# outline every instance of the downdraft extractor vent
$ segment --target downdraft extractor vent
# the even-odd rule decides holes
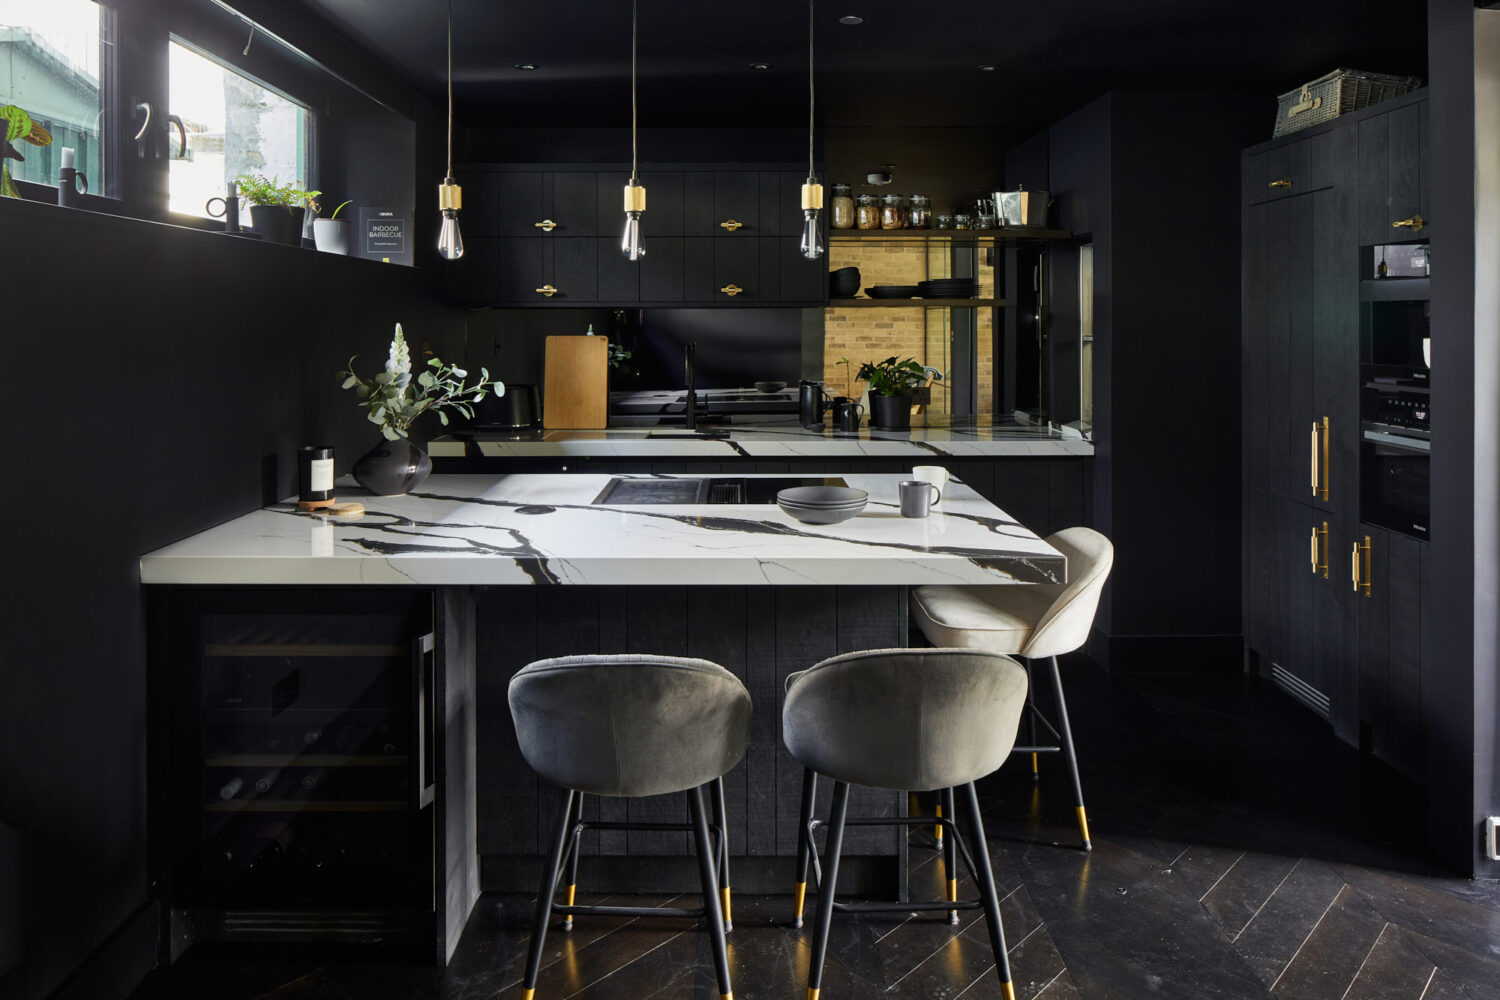
[[[1328,696],[1317,690],[1277,664],[1272,663],[1271,678],[1276,685],[1326,720],[1330,717],[1330,702]]]

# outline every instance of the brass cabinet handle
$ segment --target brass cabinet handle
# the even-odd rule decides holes
[[[1290,188],[1293,182],[1289,179],[1280,179],[1269,182],[1268,187],[1271,188]]]
[[[1320,424],[1315,420],[1312,425],[1310,441],[1310,482],[1312,495],[1316,498],[1319,492],[1319,442]]]
[[[535,289],[536,292],[550,298],[558,292],[558,289],[549,283],[540,288]]]
[[[1313,421],[1310,442],[1310,484],[1313,497],[1327,502],[1330,497],[1331,463],[1330,440],[1330,419],[1325,416],[1322,421]]]
[[[745,290],[733,283],[730,283],[720,289],[720,291],[732,297],[736,296]]]
[[[557,227],[558,224],[554,221],[550,219],[546,219],[542,221],[534,223],[534,227],[542,229],[547,232],[550,232]]]
[[[1322,419],[1322,431],[1321,435],[1323,474],[1321,493],[1321,499],[1325,502],[1330,501],[1331,483],[1331,445],[1330,418],[1325,415]]]
[[[1311,572],[1315,575],[1320,573],[1326,580],[1329,576],[1328,553],[1328,521],[1323,521],[1321,528],[1313,526],[1311,536]]]
[[[733,232],[745,225],[733,219],[731,219],[720,223],[721,228]]]
[[[1396,221],[1392,223],[1392,228],[1410,228],[1414,234],[1421,231],[1425,224],[1425,219],[1419,214],[1415,214],[1411,217],[1403,220]]]
[[[1371,536],[1365,535],[1363,543],[1357,542],[1353,543],[1351,573],[1354,591],[1358,592],[1362,591],[1364,596],[1368,598],[1372,596],[1371,563]],[[1361,565],[1361,556],[1363,552],[1363,569]]]

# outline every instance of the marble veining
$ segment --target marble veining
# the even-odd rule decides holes
[[[367,514],[358,518],[326,518],[303,513],[290,501],[266,507],[141,557],[142,582],[149,584],[404,584],[441,585],[682,584],[735,585],[797,584],[1048,583],[1066,579],[1066,559],[1033,533],[960,482],[949,483],[941,510],[926,519],[901,518],[896,494],[901,475],[845,475],[850,485],[869,491],[872,500],[861,515],[838,525],[808,525],[794,520],[773,505],[597,505],[590,502],[609,481],[606,475],[435,475],[413,493],[396,497],[367,497],[348,478],[338,481],[338,497],[363,501]]]

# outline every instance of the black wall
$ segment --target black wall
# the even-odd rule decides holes
[[[311,441],[334,443],[341,475],[378,437],[335,374],[353,353],[367,372],[382,366],[393,324],[401,320],[414,350],[428,344],[446,359],[463,358],[464,317],[434,304],[426,272],[49,206],[5,201],[0,203],[7,288],[26,291],[7,311],[13,367],[0,418],[11,481],[1,507],[8,580],[0,671],[0,822],[21,832],[24,869],[19,966],[0,978],[0,997],[38,997],[50,991],[123,926],[130,970],[138,976],[152,962],[149,917],[130,923],[147,903],[145,840],[146,641],[138,556],[295,491],[295,448]],[[123,993],[134,981],[105,983]]]
[[[1094,522],[1116,545],[1116,565],[1096,622],[1095,656],[1115,669],[1159,669],[1211,663],[1237,664],[1240,627],[1239,570],[1239,149],[1262,137],[1272,121],[1269,103],[1222,95],[1113,93],[1089,105],[1007,155],[1007,182],[1050,191],[1057,226],[1091,236],[1095,254],[1094,431]],[[1077,295],[1076,284],[1051,289],[1055,303]],[[1060,266],[1053,274],[1076,282],[1076,270]],[[1066,321],[1073,313],[1060,309],[1053,322]]]

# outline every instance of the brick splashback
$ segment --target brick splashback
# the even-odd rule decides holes
[[[852,369],[866,361],[880,360],[890,356],[911,357],[949,373],[951,364],[951,339],[946,308],[843,308],[835,302],[825,310],[824,378],[836,393],[858,395],[864,388],[853,380]],[[922,280],[949,276],[949,261],[946,244],[886,246],[842,243],[830,240],[828,264],[830,270],[851,266],[860,268],[862,289],[877,285],[915,284]],[[986,308],[978,310],[978,354],[979,382],[976,409],[981,415],[993,412],[993,310]],[[994,268],[980,267],[979,296],[988,298],[994,295]],[[934,411],[950,412],[947,390],[934,391]],[[837,363],[846,356],[852,365],[848,366]]]

